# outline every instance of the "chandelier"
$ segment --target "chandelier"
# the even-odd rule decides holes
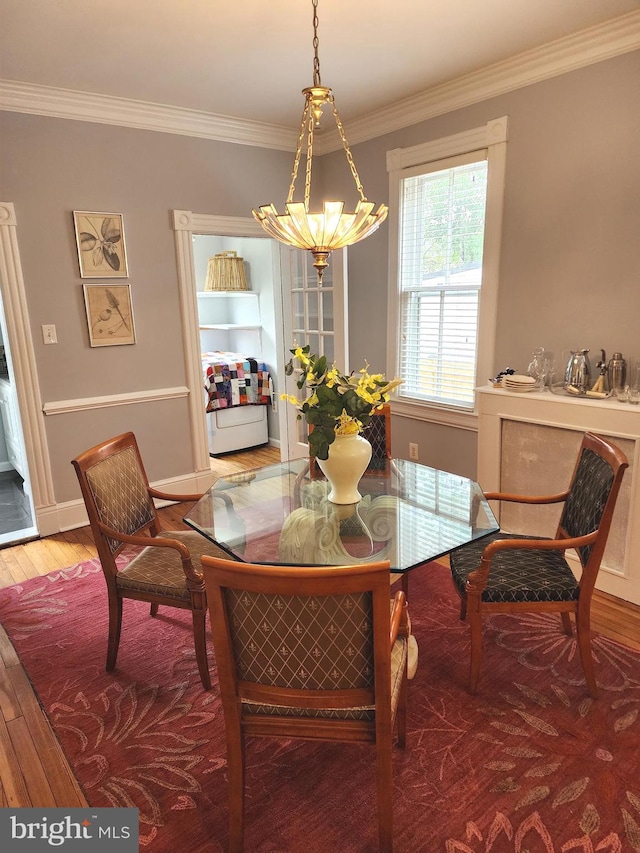
[[[305,100],[288,194],[285,206],[286,212],[279,215],[273,203],[252,210],[254,216],[268,234],[283,243],[310,251],[320,280],[325,269],[328,265],[328,257],[332,251],[355,243],[371,235],[387,217],[388,207],[382,203],[374,213],[375,204],[366,199],[336,106],[331,88],[322,87],[318,51],[318,23],[317,10],[318,0],[312,0],[313,12],[313,36],[314,56],[313,86],[301,90]],[[314,129],[319,127],[323,108],[327,103],[331,106],[338,131],[359,197],[354,213],[344,212],[345,201],[323,201],[322,212],[309,212],[312,169]],[[304,201],[293,201],[295,186],[303,153],[305,160]]]

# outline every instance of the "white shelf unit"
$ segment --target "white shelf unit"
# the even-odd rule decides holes
[[[201,352],[225,351],[235,353],[262,361],[262,326],[260,322],[259,293],[250,291],[201,291],[197,292]],[[214,411],[207,415],[207,423],[210,454],[216,455],[268,443],[268,406],[244,406]]]
[[[197,295],[201,348],[202,352],[221,350],[226,351],[239,352],[257,359],[262,359],[262,327],[260,320],[259,293],[244,291],[225,291],[205,292],[199,291]]]

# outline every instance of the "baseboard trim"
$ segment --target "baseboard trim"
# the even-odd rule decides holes
[[[36,508],[39,532],[41,537],[71,530],[89,525],[88,519],[83,499],[78,499],[44,508]],[[156,489],[170,493],[181,494],[201,493],[206,491],[214,481],[215,477],[212,470],[203,471],[155,482],[151,484]],[[157,507],[166,506],[172,501],[157,501]]]

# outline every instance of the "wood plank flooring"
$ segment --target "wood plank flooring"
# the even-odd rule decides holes
[[[0,626],[0,807],[79,807],[87,804],[46,717],[42,711],[25,672],[4,630]],[[97,555],[90,530],[86,527],[0,550],[0,589],[92,558]],[[596,592],[592,609],[592,623],[594,630],[640,650],[640,608],[605,594]],[[270,447],[212,459],[212,470],[220,476],[279,461],[279,452]],[[163,523],[170,530],[184,527],[181,520],[185,505],[174,505],[159,510]]]
[[[0,807],[80,807],[88,805],[32,689],[28,678],[4,630],[0,625]],[[97,553],[89,527],[84,527],[34,541],[0,549],[0,589],[94,558]],[[260,448],[211,459],[212,470],[218,477],[279,461],[279,450],[272,448]],[[168,529],[186,528],[181,519],[189,505],[173,505],[159,511],[164,526]]]

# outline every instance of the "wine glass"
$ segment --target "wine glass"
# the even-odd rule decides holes
[[[535,348],[532,354],[533,358],[528,367],[528,375],[535,379],[538,387],[543,391],[546,377],[545,368],[545,355],[544,348]]]
[[[554,376],[556,375],[558,368],[557,363],[552,353],[547,353],[545,357],[546,377],[548,381],[548,386],[551,393],[553,392],[553,388]]]

